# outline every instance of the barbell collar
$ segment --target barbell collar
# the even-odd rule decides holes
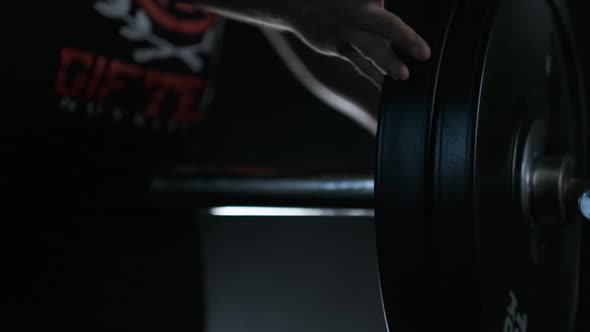
[[[536,226],[540,226],[563,225],[568,223],[576,217],[582,215],[586,220],[590,219],[590,181],[575,177],[575,163],[570,157],[543,157],[535,164],[530,181],[530,214]]]

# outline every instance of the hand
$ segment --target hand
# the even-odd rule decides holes
[[[298,0],[296,5],[300,8],[293,20],[294,32],[310,46],[321,53],[344,58],[353,64],[360,72],[378,85],[382,78],[382,74],[388,75],[395,79],[406,80],[409,76],[409,69],[399,57],[397,52],[401,52],[417,60],[426,60],[430,58],[431,52],[427,43],[413,30],[396,15],[387,11],[383,6],[383,0]]]
[[[430,58],[431,52],[427,43],[399,17],[385,9],[382,0],[204,0],[204,2],[216,2],[209,7],[231,16],[289,30],[293,32],[312,48],[323,54],[342,58],[353,64],[359,72],[378,85],[384,74],[400,80],[408,79],[410,74],[407,65],[398,57],[399,51],[415,59],[424,61]]]

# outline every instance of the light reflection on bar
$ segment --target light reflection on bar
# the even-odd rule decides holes
[[[374,217],[374,209],[357,209],[335,208],[305,208],[283,207],[246,206],[221,206],[208,209],[208,214],[213,216],[234,217]]]

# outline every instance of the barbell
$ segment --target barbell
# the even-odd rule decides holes
[[[508,1],[453,1],[440,4],[440,10],[449,14],[429,18],[433,24],[416,19],[415,23],[434,41],[439,63],[414,73],[414,82],[404,85],[390,83],[384,88],[376,188],[377,240],[385,311],[393,329],[422,331],[440,326],[467,331],[574,331],[575,325],[581,228],[567,207],[572,206],[587,168],[587,122],[578,59],[565,11],[557,1],[512,0]],[[415,17],[421,2],[402,8],[390,8]]]
[[[567,11],[558,0],[416,0],[412,1],[386,1],[387,8],[400,15],[429,42],[433,51],[433,59],[426,65],[415,64],[409,82],[386,81],[383,88],[378,137],[376,175],[372,176],[252,177],[212,177],[178,176],[155,178],[151,184],[152,190],[160,195],[180,196],[211,204],[256,204],[265,205],[374,207],[381,290],[385,314],[390,331],[561,331],[575,331],[578,306],[582,220],[590,216],[590,184],[587,180],[588,162],[588,120],[579,59]]]

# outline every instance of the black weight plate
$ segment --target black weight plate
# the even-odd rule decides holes
[[[526,0],[507,0],[501,2],[493,17],[486,43],[479,98],[474,104],[476,136],[473,187],[475,227],[485,331],[574,331],[577,298],[580,222],[572,222],[569,226],[544,233],[533,227],[523,216],[520,196],[521,188],[520,169],[523,162],[521,151],[526,131],[535,120],[544,121],[548,131],[547,140],[544,145],[545,153],[557,155],[569,155],[575,159],[580,171],[585,169],[584,124],[584,110],[572,45],[565,22],[552,1]]]
[[[386,1],[385,6],[391,11],[397,14],[418,32],[432,47],[432,59],[426,64],[410,63],[411,75],[409,81],[399,82],[386,79],[382,93],[382,104],[379,124],[376,180],[375,191],[377,242],[381,285],[384,307],[390,328],[394,331],[419,331],[436,327],[431,320],[424,319],[435,308],[428,308],[428,300],[432,295],[429,287],[431,278],[428,274],[429,264],[430,211],[431,171],[430,167],[431,123],[435,92],[437,88],[438,70],[447,31],[456,0],[435,1],[425,0],[408,1]]]
[[[434,131],[432,167],[433,183],[431,195],[433,216],[431,241],[432,275],[437,276],[432,281],[435,293],[431,300],[439,309],[432,314],[443,330],[468,331],[480,331],[482,324],[474,234],[472,195],[473,146],[475,133],[474,123],[478,101],[477,94],[482,63],[481,51],[489,15],[494,7],[492,1],[478,1],[463,1],[458,5],[449,32],[440,71],[439,86],[437,91],[434,116]],[[460,324],[457,315],[457,308],[461,308]]]

